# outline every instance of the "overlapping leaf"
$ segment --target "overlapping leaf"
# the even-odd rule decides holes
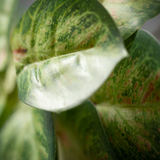
[[[112,73],[107,81],[103,85],[95,94],[92,98],[93,102],[98,104],[104,102],[116,103],[121,104],[148,105],[152,106],[153,105],[160,105],[160,46],[159,42],[146,32],[142,30],[140,30],[125,41],[127,49],[130,55],[130,56],[117,65],[117,66]]]
[[[12,48],[16,62],[18,77],[17,79],[18,85],[19,96],[22,101],[32,106],[51,111],[59,111],[74,107],[85,100],[103,83],[119,60],[126,56],[126,52],[123,46],[123,43],[119,33],[111,17],[98,1],[94,0],[89,1],[87,0],[37,0],[24,15],[15,30],[12,40]]]
[[[96,110],[94,106],[91,102],[88,101],[77,107],[73,109],[63,112],[60,114],[55,114],[54,119],[55,117],[55,126],[57,134],[58,140],[59,138],[61,145],[62,143],[62,152],[64,159],[65,160],[97,160],[114,160],[115,158],[110,147],[110,145],[104,131]]]
[[[160,76],[159,72],[160,64],[160,44],[156,39],[146,32],[142,30],[140,30],[126,40],[125,44],[130,55],[126,59],[119,63],[109,78],[104,84],[96,93],[91,99],[92,99],[94,103],[98,104],[97,108],[107,135],[108,137],[117,159],[132,159],[139,160],[143,159],[154,160],[158,160],[160,152],[159,145],[160,141],[159,136],[160,121],[159,117],[160,113],[159,105],[160,87]],[[119,106],[111,105],[107,105],[107,101],[113,104],[122,104]]]
[[[130,106],[116,106],[104,104],[97,107],[100,116],[106,133],[109,139],[110,143],[115,155],[118,160],[140,160],[144,159],[151,160],[159,160],[160,156],[160,150],[159,146],[160,142],[160,107],[154,107],[150,106],[141,108],[136,106],[135,105],[132,109]]]
[[[30,107],[25,105],[20,102],[19,102],[17,111],[7,120],[5,124],[2,128],[0,134],[0,159],[7,160],[30,160],[28,159],[37,160],[55,160],[56,156],[56,140],[54,130],[53,120],[52,113],[47,112],[33,108]]]
[[[114,19],[124,39],[128,38],[131,35],[139,28],[149,19],[152,18],[160,13],[160,4],[159,0],[99,0],[102,4],[109,12]]]

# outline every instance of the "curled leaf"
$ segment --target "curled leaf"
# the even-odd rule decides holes
[[[18,75],[17,80],[19,95],[20,99],[25,103],[32,106],[46,110],[53,111],[60,111],[75,107],[87,99],[98,89],[108,76],[118,62],[127,55],[121,37],[117,28],[111,17],[98,1],[94,0],[89,1],[87,0],[41,0],[37,0],[25,13],[15,30],[12,40],[12,49],[14,54]]]

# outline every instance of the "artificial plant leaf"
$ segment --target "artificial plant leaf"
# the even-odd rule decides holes
[[[114,160],[115,158],[110,146],[107,136],[106,136],[98,115],[98,114],[94,106],[91,102],[88,101],[75,108],[66,111],[61,113],[62,114],[54,114],[54,119],[57,138],[58,138],[62,147],[63,159],[64,160],[107,160]]]
[[[131,35],[145,23],[148,19],[152,18],[160,13],[160,4],[159,0],[99,0],[102,4],[109,12],[115,21],[122,35],[123,39],[125,39],[129,37]]]
[[[37,0],[24,15],[15,30],[12,40],[12,49],[14,54],[14,58],[16,62],[17,71],[18,75],[17,80],[19,96],[22,101],[32,106],[51,111],[60,111],[68,109],[80,104],[90,96],[103,83],[115,66],[122,58],[126,57],[126,51],[123,45],[123,43],[118,30],[114,22],[110,16],[100,3],[96,0],[47,0]]]
[[[0,159],[7,160],[30,160],[28,159],[35,160],[55,160],[56,152],[56,142],[54,130],[53,118],[52,113],[33,108],[30,107],[25,105],[21,102],[19,102],[19,109],[7,120],[5,124],[2,128],[0,134]]]
[[[125,41],[126,47],[129,53],[129,57],[119,63],[114,70],[108,79],[101,87],[91,98],[92,101],[97,104],[108,102],[114,104],[121,104],[140,105],[147,106],[145,105],[155,106],[160,104],[160,45],[158,41],[151,35],[145,31],[141,30],[137,32]]]
[[[12,13],[15,7],[15,5],[17,1],[18,0],[1,0],[0,3],[0,25],[1,23],[0,28],[0,72],[4,70],[6,66],[8,58],[8,54],[7,54],[9,46],[9,33],[10,23],[12,15]]]
[[[160,156],[160,146],[159,148],[160,142],[160,108],[158,107],[154,107],[150,106],[146,107],[135,106],[131,108],[131,106],[116,106],[104,104],[97,106],[97,109],[99,114],[106,133],[109,139],[112,148],[114,153],[116,156],[117,160],[140,160],[144,159],[151,160],[159,160]]]

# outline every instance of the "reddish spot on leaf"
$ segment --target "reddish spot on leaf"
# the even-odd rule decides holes
[[[142,103],[143,105],[147,100],[148,98],[154,90],[154,86],[153,82],[151,82],[148,87],[148,89],[143,98]]]
[[[121,95],[119,95],[121,94],[117,95],[117,100],[119,100]]]
[[[138,82],[136,82],[134,86],[134,88],[135,90],[138,86]]]
[[[130,70],[127,70],[126,73],[127,77],[130,73]]]
[[[26,55],[27,51],[27,49],[23,49],[19,48],[19,49],[13,51],[14,59],[18,61],[19,61]]]
[[[159,80],[160,74],[160,70],[156,75],[155,79],[158,80]]]
[[[156,102],[159,102],[160,100],[159,96],[157,94],[156,98]]]
[[[146,144],[148,149],[151,150],[151,146],[150,141],[149,143],[146,139]]]

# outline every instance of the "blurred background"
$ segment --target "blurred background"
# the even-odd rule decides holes
[[[142,27],[142,29],[144,29],[150,32],[151,33],[160,41],[160,13],[159,15],[150,20],[147,21]],[[15,16],[16,14],[15,21],[16,19],[16,23],[21,17],[25,9],[26,11],[27,9],[35,0],[20,0],[20,1],[17,8],[16,12]]]

